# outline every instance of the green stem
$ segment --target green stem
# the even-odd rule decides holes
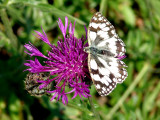
[[[118,101],[117,103],[110,111],[107,115],[106,117],[109,119],[111,119],[113,115],[119,108],[124,102],[129,95],[133,90],[142,78],[147,72],[149,69],[149,65],[150,64],[146,63],[145,64],[141,71],[137,76],[134,81],[133,81],[129,87],[123,95]]]
[[[104,15],[106,15],[107,9],[107,4],[108,0],[101,0],[100,6],[100,10],[99,11]]]
[[[78,110],[86,113],[86,112],[90,113],[92,112],[88,110],[88,109],[80,107],[69,102],[67,105],[68,106],[74,108]]]
[[[98,112],[95,110],[93,100],[92,102],[92,97],[90,97],[88,98],[90,103],[91,109],[94,115],[96,120],[101,120]]]
[[[11,25],[6,12],[6,9],[0,9],[0,16],[5,27],[5,30],[7,35],[10,40],[11,44],[13,48],[13,49],[17,51],[18,49],[18,41],[16,37],[13,32]]]
[[[154,25],[153,23],[154,23],[153,17],[154,19],[153,14],[153,9],[150,3],[150,0],[145,0],[146,6],[148,9],[148,15],[152,25],[149,27],[151,27],[150,30],[152,30]]]

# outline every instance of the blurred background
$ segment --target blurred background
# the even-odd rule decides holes
[[[27,72],[22,72],[27,68],[23,65],[26,60],[30,59],[29,55],[24,54],[24,49],[23,45],[29,41],[45,54],[47,49],[50,48],[46,44],[34,36],[33,37],[34,30],[42,32],[41,27],[42,26],[46,33],[51,43],[56,44],[58,37],[63,37],[57,25],[58,16],[64,21],[64,17],[68,15],[69,21],[76,21],[75,32],[75,36],[79,38],[83,35],[85,35],[84,25],[88,26],[90,20],[95,12],[99,11],[114,25],[119,36],[125,42],[127,53],[126,52],[127,58],[123,60],[127,65],[128,77],[123,84],[119,84],[113,92],[108,96],[104,97],[100,97],[93,86],[91,88],[91,93],[96,111],[98,111],[102,120],[112,119],[119,120],[160,120],[160,9],[160,0],[71,0],[4,0],[0,0],[0,120],[80,120],[85,120],[94,119],[88,100],[81,101],[79,97],[73,100],[69,99],[69,104],[65,107],[61,102],[51,101],[47,96],[39,97],[30,96],[25,89],[24,82]]]

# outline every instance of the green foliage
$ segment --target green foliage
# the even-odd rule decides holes
[[[52,103],[46,95],[41,98],[36,98],[29,95],[24,89],[24,80],[27,72],[22,72],[25,68],[23,64],[28,56],[24,52],[24,44],[30,41],[36,46],[45,54],[48,46],[33,36],[34,30],[41,31],[41,25],[46,32],[49,39],[52,43],[56,44],[58,37],[62,35],[57,25],[57,21],[59,16],[63,21],[65,16],[69,17],[69,21],[77,21],[75,32],[78,37],[85,34],[84,25],[88,26],[88,24],[94,12],[98,11],[102,12],[115,27],[120,37],[126,44],[127,58],[124,60],[127,65],[128,77],[123,84],[117,85],[117,87],[108,97],[100,97],[95,90],[94,86],[91,87],[91,93],[95,109],[98,111],[102,120],[110,119],[121,120],[156,120],[160,119],[160,50],[160,1],[158,0],[101,0],[73,0],[75,1],[66,0],[0,0],[0,119],[5,120],[18,120],[25,119],[30,120],[39,119],[54,120],[58,119],[67,120],[74,119],[78,120],[82,119],[87,120],[94,119],[94,113],[91,108],[90,104],[86,98],[83,102],[79,97],[73,100],[69,96],[69,103],[66,107],[60,102],[53,101]]]

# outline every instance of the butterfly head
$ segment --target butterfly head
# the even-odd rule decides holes
[[[90,53],[90,49],[89,51],[90,47],[86,47],[82,50],[85,51],[83,52]]]
[[[99,50],[95,47],[85,47],[84,50],[86,53],[97,54],[98,54],[100,50]]]

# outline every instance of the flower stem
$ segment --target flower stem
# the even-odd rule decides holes
[[[93,100],[92,102],[92,97],[90,97],[88,98],[90,103],[91,109],[94,115],[96,120],[101,120],[98,112],[95,110]]]
[[[99,11],[104,15],[106,15],[108,3],[108,0],[101,0],[100,5],[100,10]]]
[[[142,77],[146,74],[149,69],[149,67],[150,67],[148,63],[145,63],[145,64],[141,71],[137,76],[134,81],[133,81],[129,87],[123,95],[118,101],[116,105],[113,107],[107,115],[107,117],[106,115],[107,119],[111,119],[113,115],[124,102],[128,96],[133,90],[139,82],[141,79],[142,81]]]

